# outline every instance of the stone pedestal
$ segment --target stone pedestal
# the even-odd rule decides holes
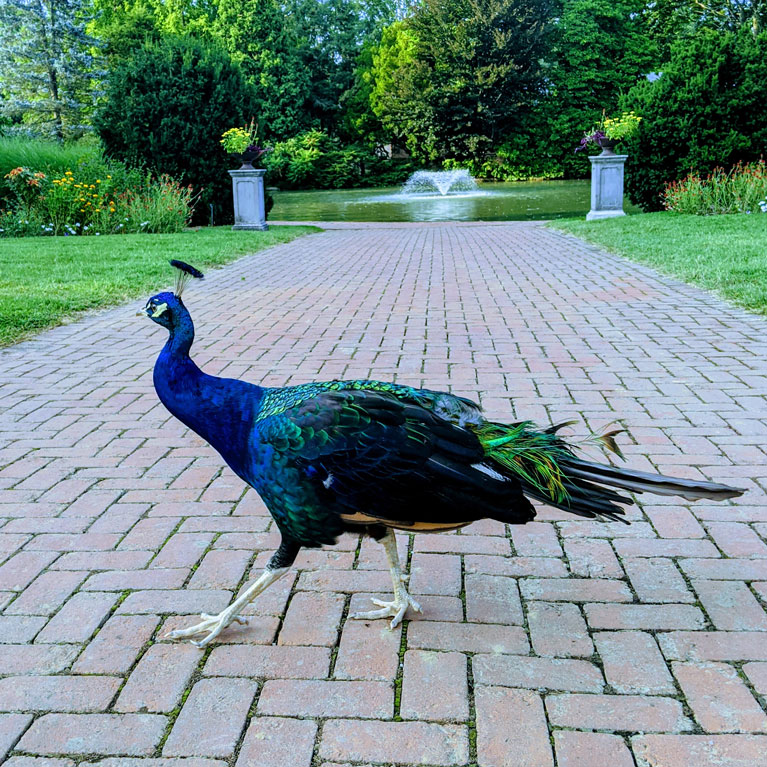
[[[253,230],[264,231],[269,228],[266,222],[265,207],[264,176],[266,171],[262,169],[241,169],[229,171],[233,182],[234,221],[233,230]]]
[[[588,220],[594,220],[622,216],[626,215],[623,209],[624,185],[624,165],[628,155],[603,154],[589,157],[592,164],[591,181],[591,209],[586,218]]]

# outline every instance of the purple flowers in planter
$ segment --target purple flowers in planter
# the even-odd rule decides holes
[[[576,153],[586,150],[589,143],[598,143],[600,139],[606,138],[606,134],[601,130],[598,129],[589,134],[584,134],[584,136],[575,150]]]

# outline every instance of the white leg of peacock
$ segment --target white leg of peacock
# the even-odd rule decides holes
[[[258,579],[235,601],[218,615],[201,614],[202,622],[186,629],[171,630],[164,638],[181,639],[207,634],[203,639],[191,642],[199,647],[204,647],[218,637],[221,632],[232,623],[247,624],[249,619],[240,615],[242,610],[270,585],[288,571],[289,567],[271,569],[267,567]]]
[[[390,569],[394,593],[394,600],[390,602],[374,599],[370,600],[382,609],[353,613],[350,617],[354,619],[373,619],[393,617],[390,625],[393,630],[402,620],[408,607],[417,612],[421,612],[421,607],[408,592],[405,583],[409,577],[402,574],[397,548],[395,535],[391,529],[387,529],[386,535],[380,541],[384,548]]]

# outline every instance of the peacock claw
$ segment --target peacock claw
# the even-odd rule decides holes
[[[390,629],[394,629],[400,624],[404,617],[407,608],[410,607],[416,612],[423,612],[418,602],[403,588],[403,589],[396,594],[394,600],[390,602],[372,598],[371,601],[383,609],[353,613],[350,617],[353,619],[368,619],[368,620],[391,617]]]
[[[247,625],[249,620],[246,616],[228,614],[228,609],[217,615],[201,613],[202,622],[185,629],[178,629],[167,633],[163,638],[172,639],[182,639],[208,633],[203,639],[197,640],[191,639],[191,643],[199,647],[204,647],[218,637],[223,630],[232,623],[237,623],[241,625]]]

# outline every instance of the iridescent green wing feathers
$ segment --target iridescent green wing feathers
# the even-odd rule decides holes
[[[258,413],[258,420],[288,417],[325,393],[368,392],[398,401],[404,405],[422,408],[440,421],[461,427],[475,436],[484,454],[479,456],[479,462],[494,470],[534,498],[577,513],[590,511],[593,505],[600,514],[616,514],[615,502],[631,502],[610,491],[602,491],[573,478],[571,471],[575,457],[575,446],[556,434],[567,422],[543,430],[528,421],[511,424],[496,423],[484,420],[478,405],[472,401],[446,393],[369,380],[352,380],[314,383],[266,391]],[[602,448],[620,454],[614,439],[617,429],[600,436],[592,435],[586,440],[596,443]],[[337,454],[339,445],[335,443],[326,447]],[[324,439],[318,433],[313,435],[313,440]],[[348,470],[353,475],[356,469],[349,465]],[[365,429],[374,429],[374,420]]]
[[[403,402],[419,405],[450,422],[463,426],[471,423],[478,424],[482,421],[480,405],[468,399],[447,393],[411,387],[393,383],[362,379],[315,382],[277,389],[266,389],[256,419],[265,418],[283,413],[324,392],[341,391],[368,391],[391,395]]]

